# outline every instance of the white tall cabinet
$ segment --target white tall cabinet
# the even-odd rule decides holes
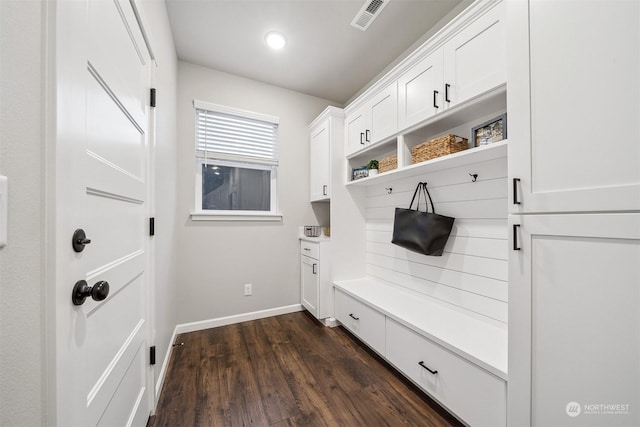
[[[585,2],[531,0],[507,2],[507,30],[509,141],[510,224],[512,250],[509,259],[509,352],[508,425],[519,426],[605,426],[640,425],[640,77],[640,2],[601,0]]]

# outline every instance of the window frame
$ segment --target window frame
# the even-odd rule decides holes
[[[275,160],[261,159],[248,156],[217,155],[213,152],[198,150],[197,133],[197,128],[194,128],[194,155],[196,171],[195,176],[195,209],[191,213],[191,220],[196,221],[282,221],[283,214],[279,212],[278,195],[278,181],[279,153]],[[208,210],[202,209],[202,169],[204,164],[217,164],[223,166],[271,171],[270,182],[270,211],[246,210]],[[197,109],[201,109],[219,113],[257,120],[279,125],[279,117],[272,116],[201,101],[194,100],[194,126],[197,126]]]

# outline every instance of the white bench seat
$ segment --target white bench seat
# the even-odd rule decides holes
[[[334,287],[360,301],[390,318],[498,377],[507,382],[507,326],[496,321],[464,310],[425,295],[372,278],[366,278],[334,282]]]

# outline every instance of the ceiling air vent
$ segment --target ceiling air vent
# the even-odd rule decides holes
[[[364,4],[351,23],[351,25],[363,31],[365,31],[371,24],[390,0],[367,0]]]

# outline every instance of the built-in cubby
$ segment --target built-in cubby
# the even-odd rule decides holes
[[[407,176],[414,176],[431,170],[435,167],[454,167],[465,162],[471,162],[482,161],[493,156],[501,157],[506,155],[505,141],[484,146],[477,147],[471,146],[472,142],[471,131],[473,127],[492,118],[497,117],[506,112],[506,86],[502,85],[490,91],[452,107],[437,116],[433,116],[387,139],[347,156],[347,176],[345,181],[347,185],[369,185]],[[412,163],[411,149],[416,146],[435,137],[449,133],[468,139],[470,146],[467,150],[416,164]],[[391,155],[397,155],[398,168],[374,176],[353,180],[352,173],[353,169],[364,166],[372,159],[380,160]],[[451,166],[447,164],[453,162]]]
[[[476,2],[345,108],[345,130],[343,144],[332,143],[332,278],[336,308],[334,315],[341,323],[459,418],[470,425],[506,425],[507,335],[508,307],[508,226],[507,139],[482,146],[472,144],[472,129],[507,112],[507,93],[504,51],[504,3],[498,0]],[[392,243],[395,207],[408,207],[417,182],[427,182],[437,212],[457,219],[442,256],[428,256],[408,251]],[[413,164],[411,151],[415,146],[445,134],[453,134],[468,139],[469,147],[465,150]],[[397,156],[397,168],[364,178],[353,179],[353,170],[393,155]],[[467,394],[475,385],[483,394],[483,401],[474,408]],[[486,61],[483,52],[493,52],[492,62],[484,67],[475,65]],[[398,337],[400,329],[407,338],[394,341],[388,337]]]

